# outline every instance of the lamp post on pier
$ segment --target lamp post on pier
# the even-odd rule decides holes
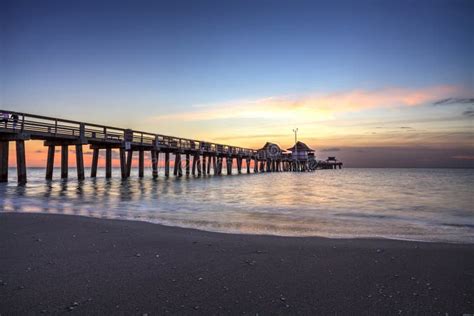
[[[296,161],[298,157],[297,144],[297,138],[298,128],[294,129],[293,130],[293,131],[295,135],[295,151]]]

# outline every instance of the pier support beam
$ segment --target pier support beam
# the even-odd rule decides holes
[[[213,172],[214,176],[215,175],[219,174],[217,172],[217,158],[216,156],[212,156]]]
[[[222,169],[222,157],[218,157],[217,160],[216,167],[217,175],[221,175]]]
[[[128,150],[127,155],[126,175],[127,178],[130,177],[131,173],[133,157],[133,150]]]
[[[175,161],[173,171],[173,175],[176,176],[178,175],[178,165],[180,162],[180,155],[175,153]]]
[[[175,155],[175,159],[174,170],[173,174],[176,176],[181,177],[182,175],[181,157],[181,155],[182,154],[178,153],[176,154]]]
[[[76,160],[77,176],[78,180],[84,180],[85,176],[84,175],[84,168],[83,151],[82,144],[76,144],[75,148],[76,154]]]
[[[93,151],[93,155],[91,169],[91,177],[94,178],[97,176],[98,159],[99,157],[99,150],[98,148],[94,148]]]
[[[208,176],[210,174],[211,162],[211,156],[208,156],[207,165],[207,172]]]
[[[126,153],[124,148],[120,148],[119,150],[120,162],[121,174],[121,178],[123,179],[127,178],[127,172],[126,157]]]
[[[190,155],[188,154],[187,153],[185,159],[185,163],[186,175],[189,176],[190,174]]]
[[[250,172],[250,164],[251,160],[250,158],[246,158],[246,164],[247,174],[251,173]]]
[[[258,162],[257,158],[254,158],[254,173],[258,173]]]
[[[106,149],[106,178],[111,178],[112,176],[112,148],[108,147]]]
[[[205,176],[206,172],[206,157],[204,154],[202,157],[202,172]]]
[[[237,164],[238,174],[239,174],[243,173],[241,172],[242,166],[242,159],[243,158],[239,157],[237,159]]]
[[[61,145],[61,178],[64,179],[68,178],[68,145]]]
[[[233,158],[229,157],[228,156],[226,163],[227,171],[227,175],[231,175],[232,174],[232,170]]]
[[[198,153],[197,158],[197,168],[198,176],[201,176],[202,172],[202,169],[200,156]]]
[[[19,184],[25,184],[27,181],[26,165],[25,150],[25,144],[24,140],[17,140],[16,143],[17,166],[17,174],[18,180],[17,180]]]
[[[0,141],[0,182],[8,182],[8,170],[9,150],[9,141],[2,141],[4,140]]]
[[[165,177],[169,177],[170,167],[170,156],[169,152],[166,152],[165,155]]]
[[[47,163],[46,170],[46,174],[45,179],[48,180],[52,180],[53,176],[54,165],[55,147],[54,145],[49,145],[48,148]]]
[[[140,178],[144,177],[144,151],[143,149],[139,149],[139,176]]]
[[[182,159],[181,154],[179,154],[178,157],[179,157],[178,168],[178,177],[182,177],[183,175],[182,164],[181,157]]]
[[[151,151],[152,163],[152,174],[153,178],[157,178],[158,176],[158,159],[159,155],[158,151],[154,150]]]
[[[194,176],[196,173],[197,156],[196,154],[193,156],[192,167],[192,175]]]

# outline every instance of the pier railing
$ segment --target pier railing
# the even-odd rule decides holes
[[[16,122],[10,118],[7,123],[0,122],[0,130],[16,133],[26,133],[37,139],[55,139],[59,138],[70,139],[80,139],[91,143],[98,142],[120,143],[125,142],[127,133],[132,135],[130,142],[134,145],[139,145],[185,151],[198,151],[202,152],[251,156],[257,154],[254,149],[246,148],[190,139],[121,128],[97,124],[45,116],[12,111],[0,110],[1,114],[7,112],[10,116],[16,114],[19,120]]]

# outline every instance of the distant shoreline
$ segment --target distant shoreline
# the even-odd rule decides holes
[[[0,313],[13,314],[32,312],[61,313],[70,309],[82,313],[125,313],[234,314],[249,313],[293,314],[362,313],[374,314],[423,313],[469,313],[473,312],[474,245],[434,243],[380,239],[332,239],[317,237],[288,237],[222,234],[134,221],[114,220],[62,215],[14,213],[0,213]]]

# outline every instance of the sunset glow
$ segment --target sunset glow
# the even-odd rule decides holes
[[[294,144],[292,129],[298,126],[300,139],[316,150],[317,157],[338,156],[349,166],[373,166],[372,157],[378,157],[377,165],[391,167],[473,167],[474,146],[472,141],[474,106],[472,39],[473,20],[462,6],[441,2],[427,10],[404,3],[387,5],[391,9],[378,11],[347,3],[348,10],[340,10],[340,6],[307,2],[288,8],[280,1],[267,8],[263,3],[240,2],[235,11],[211,2],[194,7],[190,12],[178,11],[179,6],[168,4],[163,7],[150,3],[142,7],[115,3],[100,9],[96,3],[73,6],[52,3],[34,4],[10,3],[5,20],[9,26],[4,32],[4,49],[2,61],[2,88],[1,108],[59,117],[258,149],[268,140],[287,148]],[[38,141],[27,144],[29,166],[45,166],[45,148]],[[123,27],[121,16],[129,9],[132,15],[126,19],[132,28]],[[84,21],[95,31],[83,30]],[[69,160],[74,165],[73,147]],[[90,159],[90,152],[86,152],[86,165]],[[291,27],[285,24],[286,19],[293,21]],[[385,22],[374,25],[379,18]]]

